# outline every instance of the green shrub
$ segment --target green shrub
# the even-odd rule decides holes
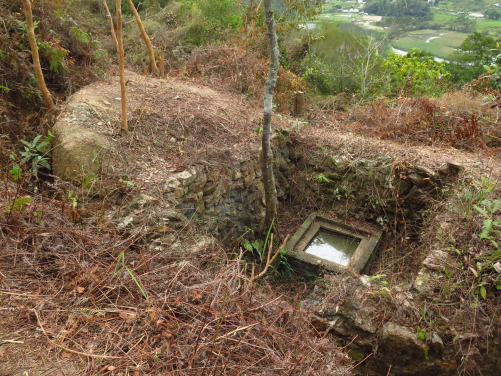
[[[242,13],[235,0],[186,0],[182,2],[180,9],[180,14],[184,24],[182,28],[185,32],[187,41],[195,46],[199,46],[217,38],[229,31],[234,30],[242,23]]]
[[[438,96],[442,94],[448,83],[447,78],[451,75],[444,69],[444,63],[435,61],[433,56],[416,48],[412,48],[406,55],[392,54],[384,61],[383,65],[386,69],[385,77],[386,79],[386,86],[379,89],[383,91],[387,94],[414,95],[427,95]]]

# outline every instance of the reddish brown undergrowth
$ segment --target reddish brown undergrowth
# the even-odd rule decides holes
[[[107,65],[107,52],[99,48],[99,42],[78,19],[78,24],[69,14],[68,4],[60,0],[49,0],[41,2],[32,2],[32,9],[35,22],[35,31],[40,57],[40,61],[47,86],[56,103],[63,101],[76,90],[96,78],[96,72]],[[0,30],[0,99],[0,133],[9,136],[13,142],[19,139],[31,140],[38,134],[45,134],[47,130],[46,120],[39,115],[43,107],[43,102],[34,75],[34,71],[26,29],[22,4],[20,0],[0,1],[0,8],[2,23]],[[75,4],[71,10],[78,14],[79,4]],[[94,28],[93,32],[100,30],[99,26]]]
[[[201,233],[194,224],[188,224],[182,231],[170,233],[171,245],[153,246],[151,235],[142,225],[127,233],[119,229],[106,200],[74,206],[72,198],[59,192],[64,187],[53,185],[52,198],[35,195],[28,196],[19,186],[4,180],[0,200],[0,335],[0,371],[27,372],[34,375],[224,375],[228,374],[313,375],[348,375],[350,366],[344,355],[334,344],[315,331],[309,323],[309,314],[300,310],[298,301],[286,302],[270,285],[250,285],[241,252],[227,252],[219,247],[199,253],[188,253],[189,244]]]
[[[171,74],[193,77],[203,77],[211,87],[220,87],[233,92],[259,99],[263,98],[263,85],[269,68],[268,53],[266,49],[250,48],[248,41],[243,38],[234,38],[224,45],[219,45],[195,49],[182,69]],[[278,73],[275,99],[279,111],[284,112],[291,108],[293,98],[296,91],[306,91],[305,82],[295,74],[281,67]],[[258,47],[262,44],[261,40],[256,42]]]
[[[439,146],[450,146],[461,149],[472,151],[489,147],[500,148],[501,130],[496,119],[492,119],[490,115],[482,116],[474,114],[460,114],[457,110],[449,109],[441,106],[434,100],[423,98],[413,99],[401,98],[396,105],[386,102],[377,101],[369,105],[353,110],[348,119],[355,122],[349,126],[355,130],[384,139],[394,140],[403,143]]]

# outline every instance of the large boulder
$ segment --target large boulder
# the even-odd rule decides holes
[[[68,104],[63,111],[60,117],[53,127],[53,132],[55,136],[55,145],[52,152],[53,160],[53,173],[63,180],[69,181],[78,186],[82,184],[91,173],[97,173],[100,165],[107,164],[113,145],[110,135],[110,131],[106,127],[103,117],[105,114],[97,111],[94,107],[86,103],[72,100]]]

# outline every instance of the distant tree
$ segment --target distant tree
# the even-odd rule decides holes
[[[433,96],[442,94],[443,89],[447,82],[446,80],[450,74],[444,69],[444,63],[435,61],[432,54],[413,47],[406,55],[402,55],[394,53],[389,56],[383,64],[387,70],[385,75],[387,78],[389,86],[389,92],[396,94],[401,93],[405,95],[431,95]]]
[[[493,63],[499,64],[501,61],[497,61],[498,49],[498,44],[501,40],[476,32],[474,32],[466,38],[456,51],[447,57],[447,62],[444,68],[451,73],[450,80],[455,83],[465,83],[477,78],[487,71],[482,67],[485,65],[489,66]]]
[[[278,10],[280,20],[285,18],[297,21],[307,19],[311,19],[318,15],[322,12],[322,5],[327,1],[325,0],[275,0],[276,5]]]
[[[501,13],[497,10],[493,9],[489,9],[484,12],[484,16],[489,19],[493,19],[496,20],[500,18],[501,17]]]
[[[431,12],[429,3],[422,0],[398,0],[394,1],[384,0],[372,0],[365,5],[364,11],[368,13],[382,16],[395,17],[400,17],[418,18],[422,20],[431,20],[433,16]]]
[[[308,54],[301,61],[302,76],[306,81],[311,89],[321,94],[327,95],[342,92],[356,92],[360,90],[363,95],[366,89],[371,77],[375,79],[379,74],[382,58],[379,58],[378,51],[383,51],[387,41],[383,38],[377,40],[373,37],[361,32],[351,25],[342,29],[339,24],[325,21],[311,33],[311,48],[307,49]]]

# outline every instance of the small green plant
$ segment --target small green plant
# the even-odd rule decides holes
[[[252,253],[256,252],[259,256],[260,260],[260,265],[262,265],[266,251],[266,247],[268,243],[271,233],[275,219],[273,219],[271,224],[268,230],[266,238],[264,242],[261,240],[257,239],[252,242],[246,239],[243,239],[241,243],[243,247],[247,250]]]
[[[16,211],[23,211],[25,210],[27,205],[35,199],[32,197],[21,197],[7,203],[4,212],[9,214]]]
[[[387,276],[386,274],[381,274],[373,276],[370,279],[370,281],[375,281],[379,280],[380,283],[386,286],[386,285],[390,284],[386,281],[381,279]]]
[[[20,180],[22,177],[22,168],[16,162],[15,164],[14,162],[13,167],[9,172],[14,180]],[[13,155],[11,155],[11,157],[14,161],[15,160],[15,156]]]
[[[114,277],[120,273],[124,268],[136,284],[147,302],[149,302],[149,298],[144,289],[138,280],[133,273],[125,264],[125,259],[124,252],[121,252],[119,256],[118,257],[113,276]]]
[[[492,200],[486,199],[481,202],[482,207],[475,205],[473,207],[486,218],[483,222],[482,230],[479,236],[482,239],[486,239],[490,241],[493,246],[497,249],[499,249],[499,245],[496,240],[495,234],[499,234],[501,231],[495,228],[501,226],[501,220],[494,219],[494,215],[501,209],[501,200],[496,199]]]
[[[501,88],[501,66],[497,64],[492,63],[490,66],[484,65],[483,66],[487,73],[488,73],[487,78],[491,78],[493,82],[493,86],[498,89]],[[501,54],[500,54],[495,57],[493,61],[497,61],[501,58]],[[499,104],[497,100],[496,99],[496,104],[490,107],[493,108],[499,106]]]
[[[90,44],[92,40],[90,35],[79,28],[75,27],[72,27],[71,29],[70,27],[70,31],[73,37],[74,37],[81,43],[85,45],[86,45]]]
[[[319,174],[312,177],[320,183],[329,183],[330,181],[323,172]]]
[[[279,132],[281,133],[279,134],[286,133],[290,133],[294,131],[297,133],[299,133],[300,128],[308,124],[308,122],[302,121],[296,118],[292,126],[289,128],[282,127]]]
[[[91,171],[84,182],[82,186],[82,189],[89,187],[90,194],[92,195],[94,192],[94,186],[97,180],[97,175],[93,172]]]
[[[75,208],[78,206],[78,195],[73,195],[73,193],[74,192],[70,191],[68,193],[68,200],[69,198],[72,202],[72,207]]]
[[[42,166],[48,169],[52,169],[51,168],[48,162],[49,158],[48,157],[52,142],[53,134],[49,131],[47,136],[42,141],[42,135],[38,135],[31,143],[24,140],[20,140],[24,145],[24,151],[19,154],[22,158],[20,162],[18,167],[28,162],[31,162],[34,175],[37,177],[38,171]],[[14,175],[18,175],[18,172],[14,171],[15,172],[10,174],[14,177]]]
[[[430,333],[425,330],[425,329],[418,326],[417,328],[417,332],[416,337],[418,340],[426,341],[429,338],[430,334]],[[429,359],[428,349],[426,346],[424,349],[424,353],[425,359]]]
[[[378,197],[372,196],[369,198],[369,202],[368,204],[375,210],[382,206],[381,202]]]
[[[487,283],[485,282],[481,282],[479,285],[479,293],[484,300],[485,300],[487,295],[487,291],[485,285],[487,285]]]
[[[336,188],[333,192],[334,198],[336,198],[339,202],[341,199],[341,195],[339,191],[339,188]]]
[[[276,264],[274,268],[275,276],[275,278],[292,278],[294,274],[294,270],[292,266],[290,264],[287,257],[288,250],[286,249],[281,249],[279,250],[280,254],[279,258],[276,260]]]
[[[45,43],[37,40],[38,49],[42,51],[49,57],[50,63],[50,69],[54,72],[63,72],[67,71],[67,70],[63,63],[69,52],[69,51],[59,46],[52,44]]]
[[[424,329],[418,326],[417,329],[417,333],[416,335],[417,339],[425,341],[428,336],[429,336],[429,332],[428,332]]]
[[[252,242],[247,239],[243,239],[240,244],[248,251],[252,253],[257,253],[260,259],[260,263],[262,264],[265,252],[264,251],[264,243],[261,239],[257,239],[253,241]]]
[[[134,185],[134,183],[133,182],[129,180],[125,180],[121,179],[121,182],[126,185],[133,187]]]

